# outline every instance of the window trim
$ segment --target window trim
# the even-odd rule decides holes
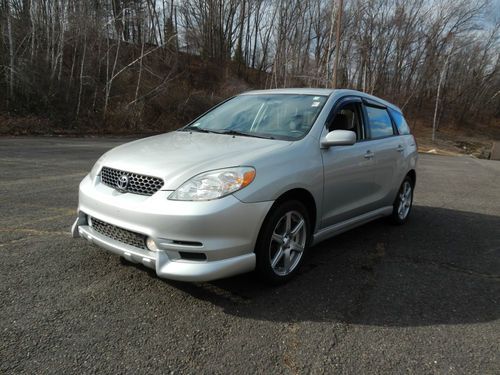
[[[387,105],[381,103],[375,100],[363,97],[362,100],[363,104],[367,105],[368,106],[379,108],[387,109]]]

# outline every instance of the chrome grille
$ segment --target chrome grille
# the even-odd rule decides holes
[[[89,217],[89,222],[91,227],[97,232],[103,235],[112,239],[129,245],[137,248],[146,249],[145,242],[145,236],[141,234],[134,232],[115,226],[92,217]]]
[[[127,172],[107,167],[103,167],[100,173],[102,182],[107,185],[121,191],[137,194],[150,196],[160,190],[164,183],[164,181],[160,178]],[[128,179],[128,183],[125,188],[122,189],[118,187],[119,178],[125,175]]]

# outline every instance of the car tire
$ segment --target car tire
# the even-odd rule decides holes
[[[258,237],[255,250],[256,258],[256,271],[260,278],[266,282],[274,285],[284,283],[295,276],[304,260],[310,241],[310,221],[307,209],[300,201],[293,200],[284,202],[279,204],[273,208],[266,218],[263,224]]]
[[[411,212],[413,201],[413,197],[414,185],[412,179],[408,176],[406,176],[401,185],[399,189],[395,200],[393,206],[393,210],[391,218],[392,222],[397,225],[401,225],[407,222]]]

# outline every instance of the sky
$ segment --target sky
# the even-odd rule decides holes
[[[485,18],[491,23],[494,24],[500,22],[500,0],[491,0],[491,3],[490,8],[487,13]]]

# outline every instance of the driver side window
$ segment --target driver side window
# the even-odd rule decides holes
[[[355,132],[357,141],[364,139],[363,128],[362,124],[360,107],[359,103],[355,102],[351,102],[343,105],[337,110],[335,115],[332,120],[328,125],[328,131],[330,132],[334,130],[349,130]]]

